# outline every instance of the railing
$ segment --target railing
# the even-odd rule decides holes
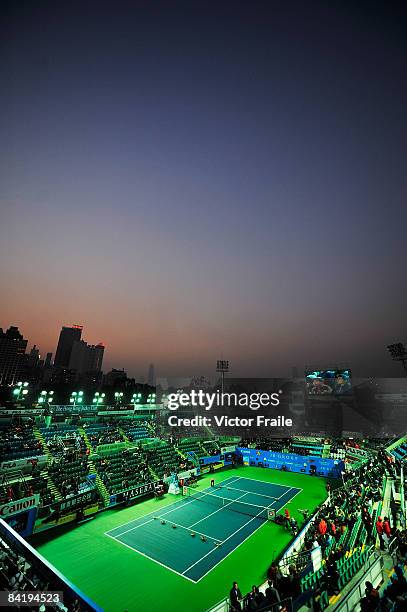
[[[266,602],[261,606],[256,608],[256,612],[292,612],[294,611],[292,598],[287,598],[277,603],[273,604],[269,604]],[[225,598],[209,609],[205,612],[233,612],[234,610],[231,606],[228,598]],[[242,610],[248,610],[248,599],[249,595],[246,595],[243,599],[243,603]],[[260,591],[263,592],[263,589],[260,588]]]
[[[368,581],[372,582],[373,586],[376,587],[382,582],[382,571],[383,561],[381,557],[377,552],[373,551],[368,560],[366,565],[363,569],[363,575],[359,577],[356,584],[350,589],[348,593],[344,594],[338,603],[328,607],[333,612],[354,612],[359,609],[360,600],[365,596],[365,582]]]
[[[405,495],[404,476],[404,468],[402,464],[401,468],[400,483],[400,492],[401,508],[400,506],[401,514],[401,523],[404,530],[407,526],[406,515],[406,505],[407,503]]]
[[[308,566],[311,561],[311,550],[305,550],[295,553],[290,556],[284,556],[281,560],[279,565],[283,573],[285,574],[290,566],[295,566],[296,570],[301,572],[303,570]]]
[[[73,604],[76,599],[80,604],[80,609],[84,612],[102,612],[101,608],[91,600],[65,577],[32,547],[15,531],[4,521],[0,518],[0,540],[2,544],[7,550],[11,549],[15,553],[27,560],[37,575],[45,583],[50,585],[49,591],[57,591],[63,593],[63,597],[66,608],[73,609]],[[49,608],[61,609],[58,605],[49,604]],[[33,584],[31,590],[32,592],[37,590]]]

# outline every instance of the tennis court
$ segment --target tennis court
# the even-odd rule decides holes
[[[105,535],[192,582],[198,582],[256,531],[267,521],[270,510],[277,512],[287,505],[303,489],[266,482],[236,476],[225,480],[219,486],[198,491],[188,489],[188,494],[160,511],[153,512],[108,531]]]

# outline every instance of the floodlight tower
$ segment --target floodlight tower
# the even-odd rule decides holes
[[[15,400],[18,401],[20,400],[20,396],[21,396],[24,401],[26,398],[25,396],[27,395],[29,391],[28,392],[29,383],[27,382],[23,382],[19,381],[13,390],[13,395]]]
[[[388,351],[389,351],[391,356],[394,361],[400,361],[407,375],[407,351],[406,347],[403,343],[399,342],[400,343],[395,343],[387,346]]]
[[[83,391],[78,391],[80,392],[73,392],[71,393],[70,402],[75,408],[77,404],[82,404],[83,402],[83,395],[84,395]]]
[[[122,404],[124,393],[122,392],[115,392],[114,395],[116,406],[120,406]]]
[[[46,405],[52,404],[53,400],[54,391],[49,391],[43,390],[38,398],[37,402],[40,404],[48,404]]]
[[[105,396],[105,393],[103,393],[95,392],[92,402],[97,405],[103,404]]]
[[[223,395],[224,389],[224,385],[225,373],[229,373],[229,361],[227,360],[217,360],[217,364],[216,371],[221,374],[221,391]]]

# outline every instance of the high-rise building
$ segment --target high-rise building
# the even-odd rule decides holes
[[[27,363],[28,367],[34,368],[38,366],[40,359],[40,354],[39,350],[36,345],[34,345],[31,350],[28,357]]]
[[[150,364],[148,372],[148,379],[147,381],[149,386],[155,386],[155,373],[154,364]]]
[[[46,357],[44,365],[45,368],[49,368],[51,365],[52,356],[52,352],[48,352],[46,356]]]
[[[24,364],[24,356],[28,341],[24,339],[21,333],[19,332],[18,327],[11,326],[5,333],[0,327],[0,384],[4,385],[17,383]]]
[[[116,383],[120,382],[124,385],[125,385],[127,378],[127,374],[124,369],[120,370],[116,369],[113,369],[105,375],[103,379],[103,381],[106,386],[110,386],[112,387],[116,385]]]
[[[87,372],[100,372],[102,367],[104,351],[104,344],[90,345],[81,339],[73,343],[69,364],[69,369],[76,370],[78,374],[83,374]]]
[[[74,325],[72,326],[63,326],[61,330],[55,356],[54,365],[58,367],[68,368],[71,356],[73,345],[75,341],[80,341],[83,327],[78,325]]]

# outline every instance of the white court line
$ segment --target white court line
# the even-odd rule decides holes
[[[109,530],[109,531],[105,533],[105,535],[109,534],[109,533],[126,525],[136,522],[141,518],[143,518],[147,517],[151,515],[156,515],[154,511],[149,513],[148,513],[137,518],[134,518],[129,521],[122,524]],[[172,503],[167,506],[164,506],[164,508],[169,508],[172,506],[174,506],[182,501],[182,499],[178,499]]]
[[[289,489],[289,491],[295,489],[297,489],[297,493],[294,495],[286,502],[284,503],[289,503],[299,494],[304,490],[295,487],[291,487],[291,489]]]
[[[273,496],[259,493],[252,491],[246,491],[246,493],[249,493],[253,495],[264,497],[268,499],[272,499],[276,501],[281,498],[277,498]],[[242,489],[240,489],[232,487],[226,487],[227,489],[235,491],[242,491]]]
[[[218,509],[202,518],[191,525],[188,527],[193,527],[197,524],[205,520],[211,516],[224,509],[231,505],[234,502],[240,499],[249,493],[247,491],[246,493],[242,495],[237,498],[232,500],[227,504],[224,506],[219,507]],[[222,498],[220,499],[224,499],[226,498]]]
[[[244,523],[241,527],[234,532],[224,540],[222,540],[222,545],[223,545],[229,540],[242,530],[242,529],[246,527],[253,521],[259,517],[262,511],[248,521]],[[191,569],[209,555],[213,553],[215,549],[211,551],[210,551],[203,556],[205,557],[203,557],[186,569],[183,573],[183,575]],[[232,550],[227,556],[233,552]],[[268,506],[264,508],[269,508],[269,506]],[[249,535],[251,535],[255,532],[253,532]],[[263,524],[259,526],[261,526],[265,523],[261,523]],[[225,556],[222,560],[226,558]]]
[[[181,577],[188,580],[196,585],[196,581],[184,575],[172,568],[140,551],[125,543],[118,540],[113,536],[109,535],[109,533],[105,533],[105,536],[106,535],[121,545],[125,546],[131,550],[136,552],[146,558],[171,571]]]
[[[214,538],[213,536],[209,536],[208,534],[197,531],[194,532],[197,534],[203,536],[206,538],[207,538],[216,542],[220,542],[221,541],[220,538]],[[190,528],[190,526],[181,525],[173,522],[174,521],[169,521],[170,524],[182,529],[189,530]],[[160,517],[157,518],[160,519]]]
[[[221,563],[226,559],[233,553],[245,542],[257,532],[260,528],[264,526],[264,522],[255,529],[226,555],[222,558],[215,564],[211,566],[205,574],[204,574],[197,580],[194,582],[196,583],[200,582],[204,578]],[[297,492],[289,501],[304,490],[300,488]],[[241,526],[243,527],[248,525],[250,521]],[[289,490],[296,487],[292,487],[288,489]],[[256,482],[262,482],[261,480]],[[285,495],[288,492],[286,491]],[[281,486],[283,485],[278,485]],[[253,517],[256,518],[258,517]]]
[[[176,510],[189,504],[194,501],[194,497],[189,500],[184,501],[181,499],[177,500],[168,506],[166,508],[171,508],[171,506],[176,506],[169,510],[161,514],[160,517],[165,516]],[[144,515],[144,517],[153,516],[153,518],[146,521],[130,529],[124,531],[111,537],[117,538],[126,533],[151,522],[152,522],[157,514],[153,511],[148,514]],[[141,518],[143,518],[143,516],[136,519],[133,519],[108,531],[103,535],[110,535],[112,531],[113,531],[131,523],[137,522]],[[238,479],[242,477],[232,477],[236,479]],[[206,491],[206,489],[203,489],[202,492]],[[208,490],[211,487],[207,487]]]
[[[261,481],[254,479],[250,479],[243,477],[239,477],[241,479],[253,482],[258,482],[262,484],[267,485],[276,486],[281,488],[285,488],[285,491],[278,497],[270,496],[252,491],[246,491],[249,493],[260,496],[269,498],[270,499],[275,499],[273,500],[278,501],[283,497],[290,491],[294,489],[298,489],[298,493],[304,489],[299,489],[296,487],[290,487],[276,483],[269,483],[265,481]],[[241,489],[236,489],[232,487],[229,488],[232,490],[239,490]]]
[[[181,573],[155,559],[133,547],[117,539],[119,537],[131,529],[121,533],[117,537],[110,535],[110,532],[132,522],[139,519],[133,519],[133,520],[110,530],[103,535],[106,535],[120,544],[132,550],[150,560],[195,584],[199,582],[211,572],[216,567],[228,557],[266,523],[264,521],[226,555],[223,557],[204,574],[197,580],[192,579],[184,574],[217,549],[217,547],[207,553],[191,566]],[[241,527],[222,542],[222,544],[227,541],[257,518],[259,518],[259,514],[248,521]],[[243,479],[266,484],[277,484],[277,486],[285,486],[275,483],[268,483],[254,479],[248,479],[244,477],[231,477],[230,482]],[[194,500],[192,499],[181,505],[179,500],[170,505],[171,506],[183,507]],[[285,487],[288,489],[277,499],[280,499],[290,491],[298,488],[294,487]],[[297,495],[304,490],[303,489],[298,489],[296,494],[285,503],[289,502]],[[164,514],[168,514],[178,508],[173,508]],[[151,519],[141,524],[143,525],[148,523],[155,519]],[[155,516],[154,511],[149,514]],[[249,491],[247,493],[254,493],[253,491]],[[226,507],[223,507],[218,510],[224,509]],[[236,500],[231,500],[231,503]],[[226,480],[221,482],[228,482]],[[207,489],[203,489],[202,492],[206,490]],[[139,524],[135,529],[140,526]],[[144,516],[149,516],[148,514]]]
[[[154,516],[158,515],[155,513],[150,513],[153,517],[139,524],[132,528],[128,529],[124,531],[119,534],[114,534],[116,535],[112,537],[120,537],[126,533],[127,533],[147,524],[154,521]],[[161,514],[160,517],[166,516],[167,515],[179,508],[181,505],[179,505],[178,508],[173,508],[170,510]],[[193,499],[191,499],[182,504],[182,507],[184,507],[189,504],[192,503]],[[109,532],[114,531],[114,528],[113,530],[109,530],[105,535],[109,535]],[[175,505],[179,502],[175,502],[175,503],[170,505]],[[115,528],[119,530],[120,527]],[[145,515],[145,516],[149,516],[150,515]],[[130,522],[134,522],[134,520],[133,521]],[[139,517],[142,518],[144,517]]]

